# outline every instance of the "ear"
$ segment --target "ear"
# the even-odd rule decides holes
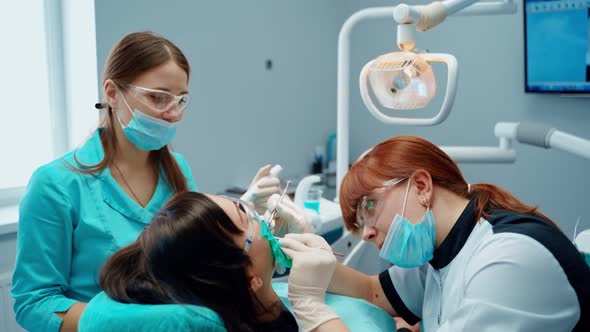
[[[416,185],[420,203],[426,206],[430,206],[433,190],[433,184],[431,176],[426,170],[422,169],[417,169],[412,176],[412,182]]]
[[[110,79],[107,79],[104,84],[103,87],[105,98],[107,102],[111,107],[111,108],[115,109],[117,104],[116,99],[117,89],[118,89],[114,81]]]
[[[252,274],[249,275],[250,286],[251,290],[255,293],[262,288],[263,284],[263,279],[259,276]]]

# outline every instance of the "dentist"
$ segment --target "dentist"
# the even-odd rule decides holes
[[[492,184],[468,184],[454,161],[431,142],[412,136],[392,137],[377,145],[365,156],[354,164],[343,179],[339,197],[345,225],[349,230],[362,233],[363,239],[376,245],[380,250],[380,257],[392,263],[392,268],[378,275],[370,276],[337,263],[329,245],[321,238],[308,234],[288,234],[281,242],[285,252],[294,259],[289,280],[289,297],[300,325],[307,331],[342,331],[347,327],[323,301],[326,291],[364,299],[411,324],[421,321],[425,331],[590,331],[590,270],[582,256],[554,222],[533,207],[525,204],[508,192]]]

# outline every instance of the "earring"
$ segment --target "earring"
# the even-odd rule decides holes
[[[427,206],[429,206],[428,202],[425,196],[423,196],[422,199],[423,204]]]

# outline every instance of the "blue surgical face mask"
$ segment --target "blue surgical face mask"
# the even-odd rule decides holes
[[[397,266],[404,268],[411,268],[421,266],[433,259],[436,237],[436,228],[433,213],[427,206],[427,211],[420,222],[417,224],[412,224],[404,215],[411,181],[408,178],[408,184],[404,200],[402,215],[396,214],[390,227],[381,250],[379,256]]]
[[[171,142],[175,135],[180,121],[173,123],[150,116],[136,109],[132,111],[127,102],[124,96],[121,95],[127,108],[132,115],[132,118],[126,126],[123,124],[117,111],[117,118],[121,126],[126,137],[140,150],[149,151],[158,150]]]

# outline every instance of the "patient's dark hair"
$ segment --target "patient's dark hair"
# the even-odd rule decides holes
[[[107,260],[101,271],[100,286],[112,298],[121,302],[147,304],[190,304],[206,306],[219,314],[228,331],[255,331],[258,324],[255,303],[246,270],[251,264],[249,257],[234,241],[231,237],[244,233],[234,223],[222,208],[204,194],[191,192],[186,192],[173,197],[155,216],[136,241],[117,252]]]

